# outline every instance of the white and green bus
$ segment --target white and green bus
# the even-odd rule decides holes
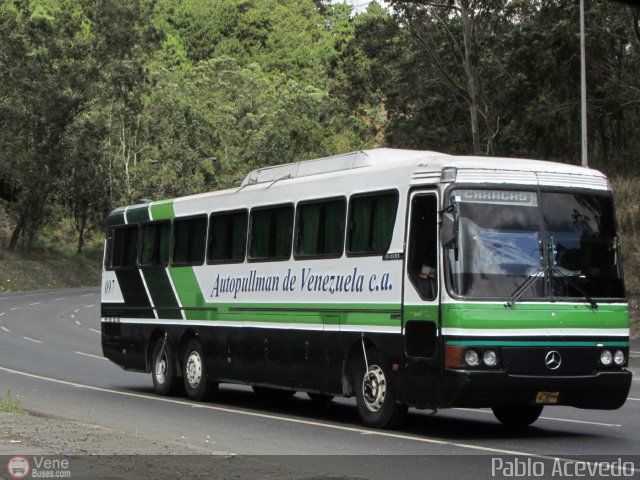
[[[102,344],[105,357],[127,370],[151,372],[156,393],[166,395],[183,389],[191,400],[210,399],[220,383],[250,384],[258,394],[280,399],[300,390],[319,403],[337,396],[355,396],[359,415],[366,425],[385,428],[398,424],[408,408],[489,407],[503,424],[522,427],[536,421],[544,405],[567,405],[580,408],[617,409],[625,402],[632,379],[628,370],[629,327],[612,196],[607,178],[598,171],[544,161],[453,156],[427,151],[375,149],[251,171],[238,188],[119,208],[109,215],[102,285]]]

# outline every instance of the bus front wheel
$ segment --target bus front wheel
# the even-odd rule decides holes
[[[187,345],[182,362],[184,386],[188,397],[193,400],[202,401],[212,398],[217,390],[218,384],[210,381],[207,370],[204,353],[202,346],[198,340],[194,338]]]
[[[507,406],[493,407],[492,410],[496,418],[504,425],[510,428],[523,428],[529,426],[537,420],[541,414],[544,406],[538,405],[536,406]]]
[[[387,363],[376,350],[367,351],[368,369],[365,368],[364,359],[360,360],[356,368],[355,385],[356,400],[358,412],[364,424],[370,427],[379,428],[392,428],[398,426],[406,415],[407,407],[396,402],[396,396],[393,385],[390,381],[390,370]]]
[[[173,351],[165,337],[161,337],[155,342],[152,353],[152,366],[151,370],[153,383],[155,392],[160,395],[174,395],[178,393],[181,386],[181,383],[176,370],[176,363]]]

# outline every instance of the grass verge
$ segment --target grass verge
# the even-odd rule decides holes
[[[22,407],[18,399],[12,397],[10,389],[3,398],[0,398],[0,412],[9,413],[23,413]]]

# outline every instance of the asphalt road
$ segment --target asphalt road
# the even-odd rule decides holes
[[[100,344],[99,293],[97,288],[0,294],[0,396],[8,390],[20,397],[24,408],[46,414],[69,418],[208,448],[212,454],[269,455],[270,460],[307,468],[328,475],[376,479],[401,478],[430,478],[438,471],[438,478],[492,478],[491,459],[505,456],[550,463],[556,458],[595,462],[608,455],[610,460],[622,457],[635,463],[635,477],[640,478],[639,460],[640,430],[640,377],[635,377],[628,402],[617,411],[590,411],[561,407],[547,407],[538,421],[524,432],[512,433],[503,428],[489,411],[456,409],[436,412],[411,410],[404,428],[393,431],[377,431],[360,426],[353,399],[337,399],[324,409],[318,409],[301,393],[289,401],[277,405],[261,402],[248,387],[223,385],[215,402],[199,403],[182,398],[159,397],[153,393],[150,375],[126,372],[102,357]],[[632,342],[632,368],[637,372],[640,365],[640,342]]]

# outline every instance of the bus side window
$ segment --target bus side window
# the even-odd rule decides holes
[[[344,245],[346,202],[345,198],[334,199],[301,203],[297,205],[297,231],[295,252],[296,258],[336,258],[342,256]]]
[[[244,261],[246,252],[246,247],[248,212],[245,210],[239,211],[215,213],[210,216],[209,237],[209,241],[207,259],[208,263],[240,263]]]
[[[113,233],[111,263],[111,267],[115,269],[122,268],[131,268],[136,266],[138,243],[138,225],[114,228]]]
[[[352,196],[350,201],[348,246],[347,250],[350,255],[378,255],[386,253],[391,242],[398,204],[398,194],[395,190],[377,193]]]
[[[250,260],[286,260],[290,258],[291,252],[294,209],[291,205],[279,206],[255,209],[251,211]]]
[[[145,266],[166,266],[169,260],[171,224],[167,221],[143,225],[142,230],[142,241],[140,257],[140,265]]]
[[[172,263],[183,266],[190,265],[200,265],[204,262],[207,224],[207,216],[199,216],[183,219],[178,219],[174,220],[173,238],[174,243],[173,248]]]

